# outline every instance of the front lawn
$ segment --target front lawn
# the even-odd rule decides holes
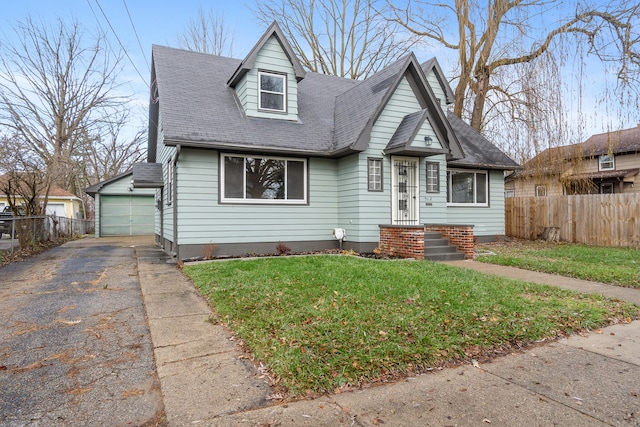
[[[627,248],[597,247],[576,244],[535,241],[514,240],[509,242],[479,245],[478,249],[482,252],[491,252],[497,255],[480,255],[477,260],[483,262],[517,267],[530,270],[556,274],[588,280],[628,287],[640,288],[640,250]]]
[[[278,257],[245,261],[239,260],[184,266],[184,270],[211,304],[219,320],[230,326],[259,361],[268,366],[281,385],[288,389],[292,397],[315,393],[333,392],[337,389],[418,372],[448,363],[481,358],[510,348],[587,329],[594,329],[613,322],[627,322],[640,316],[640,308],[600,297],[581,295],[554,288],[492,277],[468,270],[425,261],[381,261],[348,256]]]

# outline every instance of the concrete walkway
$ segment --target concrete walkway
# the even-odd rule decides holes
[[[228,331],[222,326],[209,321],[211,311],[186,277],[173,266],[166,263],[167,257],[158,247],[140,244],[136,249],[140,282],[149,323],[168,424],[172,426],[202,425],[221,426],[468,426],[640,426],[640,322],[610,327],[586,337],[578,336],[502,357],[489,364],[440,370],[391,384],[310,400],[277,404],[273,403],[270,389],[258,369],[246,360]],[[588,292],[595,292],[639,303],[640,291],[606,286],[549,275],[464,261],[450,265]]]

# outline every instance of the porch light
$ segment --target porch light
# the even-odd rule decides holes
[[[432,144],[432,138],[429,136],[424,136],[424,140],[426,145],[429,146]]]

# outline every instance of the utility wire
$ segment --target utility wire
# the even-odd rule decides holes
[[[149,87],[149,83],[147,81],[143,76],[131,58],[128,52],[125,48],[104,11],[100,5],[98,0],[95,0],[96,5],[97,5],[109,26],[112,32],[116,38],[122,49],[132,65],[140,77],[147,87]]]
[[[145,51],[142,45],[135,26],[133,21],[129,10],[127,5],[126,0],[122,0],[131,24],[139,46],[141,50],[142,54],[147,66],[148,70],[150,70],[150,66],[146,56]]]

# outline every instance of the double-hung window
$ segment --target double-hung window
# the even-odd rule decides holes
[[[601,155],[599,158],[599,170],[602,171],[611,170],[615,170],[615,163],[614,156],[612,155]]]
[[[368,191],[383,191],[382,178],[382,159],[378,158],[368,158]]]
[[[426,162],[426,193],[439,193],[439,162]]]
[[[305,204],[307,200],[307,159],[301,159],[227,154],[223,154],[221,164],[221,201],[239,203],[270,203]]]
[[[484,171],[449,170],[447,173],[447,200],[449,205],[456,206],[488,206],[488,172]]]
[[[263,72],[258,72],[259,82],[259,109],[278,112],[286,112],[286,75]]]

